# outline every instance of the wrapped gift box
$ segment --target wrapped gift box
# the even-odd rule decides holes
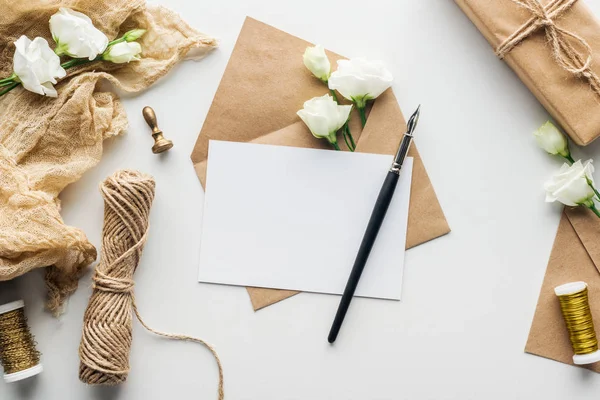
[[[578,145],[586,145],[600,136],[600,53],[600,23],[582,1],[565,0],[454,0],[485,37],[499,56],[503,58],[561,126]],[[589,68],[584,68],[589,58]]]

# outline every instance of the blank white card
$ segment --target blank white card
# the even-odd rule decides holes
[[[210,140],[209,150],[199,274],[199,281],[203,282],[339,294],[343,291],[376,200],[392,161],[392,156],[219,141]],[[400,300],[401,295],[409,201],[413,161],[409,157],[404,164],[397,188],[357,289],[357,296]]]

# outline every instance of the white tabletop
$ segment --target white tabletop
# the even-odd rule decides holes
[[[452,1],[426,0],[401,1],[381,0],[340,2],[331,0],[263,1],[228,0],[212,1],[160,0],[183,16],[191,25],[220,39],[221,47],[200,63],[185,62],[144,94],[123,100],[131,122],[128,134],[107,142],[101,163],[61,194],[65,222],[82,228],[97,247],[100,243],[104,207],[97,184],[119,168],[135,168],[156,176],[157,194],[151,217],[151,231],[136,278],[136,294],[143,317],[156,329],[198,335],[216,346],[224,364],[226,398],[255,400],[486,399],[596,399],[600,388],[600,375],[524,353],[524,348],[562,207],[543,203],[542,183],[560,164],[537,148],[531,134],[549,115],[505,64],[497,59],[485,39]],[[340,297],[304,293],[255,313],[244,288],[197,283],[203,192],[189,157],[246,14],[344,55],[384,60],[395,76],[394,90],[406,116],[421,102],[422,110],[416,141],[453,233],[407,252],[402,302],[355,299],[337,342],[331,347],[325,340]],[[20,384],[0,384],[0,399],[76,400],[87,399],[216,399],[217,369],[209,353],[195,344],[171,342],[154,337],[135,323],[129,380],[119,388],[91,389],[78,381],[78,353],[83,313],[90,294],[90,273],[83,279],[64,316],[57,320],[42,310],[45,291],[41,270],[0,286],[0,303],[23,297],[46,369],[40,376]],[[143,106],[153,105],[166,136],[176,145],[164,158],[152,154],[150,132],[140,114]],[[599,143],[574,152],[583,158],[600,154]],[[587,1],[598,14],[600,3]]]

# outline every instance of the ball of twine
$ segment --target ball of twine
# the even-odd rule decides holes
[[[129,356],[132,339],[132,317],[134,312],[142,325],[150,332],[168,338],[195,342],[204,345],[215,357],[218,367],[219,375],[218,398],[223,400],[223,373],[221,363],[215,350],[203,340],[189,336],[164,333],[152,329],[142,320],[136,306],[133,290],[134,284],[133,275],[138,265],[147,236],[149,216],[155,189],[155,181],[151,176],[135,171],[123,170],[106,179],[99,187],[105,202],[101,259],[93,275],[93,292],[84,315],[83,333],[79,351],[80,360],[79,377],[82,382],[94,385],[116,385],[125,381],[130,370]]]

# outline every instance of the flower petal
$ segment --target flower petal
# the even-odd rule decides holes
[[[344,125],[348,118],[351,107],[347,105],[341,106],[336,103],[330,95],[325,95],[321,97],[316,97],[304,103],[304,108],[296,112],[304,122],[315,137],[322,138],[328,138],[328,140],[335,142],[335,136],[338,130]]]
[[[377,97],[390,87],[393,80],[392,74],[378,61],[369,61],[362,59],[355,59],[351,60],[342,60],[338,61],[338,67],[337,71],[333,72],[329,80],[329,88],[340,92],[346,99],[354,101],[360,99],[369,100]]]
[[[317,45],[313,47],[307,47],[303,56],[303,60],[304,64],[311,72],[315,76],[323,81],[327,81],[330,75],[331,71],[331,66],[328,58],[323,47],[321,45]]]
[[[22,35],[15,43],[16,49],[13,61],[13,69],[25,89],[43,95],[56,96],[56,91],[51,84],[57,82],[55,78],[60,78],[65,76],[66,72],[60,65],[60,59],[50,48],[46,40],[37,36],[33,41]]]
[[[584,166],[579,160],[572,165],[564,164],[555,176],[543,186],[547,192],[546,201],[558,201],[568,206],[574,206],[583,204],[593,198],[595,193],[588,183],[588,179],[592,180],[593,167],[591,159]]]
[[[50,18],[50,28],[53,38],[57,43],[59,48],[64,50],[70,56],[76,58],[87,58],[92,60],[105,51],[108,44],[108,39],[105,34],[96,28],[89,17],[82,13],[65,8],[62,8]]]

